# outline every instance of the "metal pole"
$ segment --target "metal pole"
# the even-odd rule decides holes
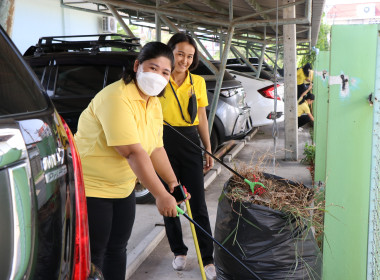
[[[235,28],[232,24],[228,29],[227,34],[227,38],[223,52],[221,63],[219,69],[219,75],[217,75],[216,85],[215,88],[210,110],[210,113],[208,118],[209,126],[209,132],[211,136],[212,126],[214,120],[216,109],[219,98],[221,87],[222,84],[227,61],[229,49],[231,48],[231,44],[234,31]]]
[[[161,22],[159,16],[159,15],[156,11],[155,16],[156,33],[156,41],[162,42],[161,41]],[[157,10],[159,8],[160,0],[156,0],[156,6]]]
[[[213,58],[212,56],[208,51],[200,40],[192,30],[191,33],[191,34],[194,39],[195,39],[198,44],[202,49],[206,55],[207,55],[210,60],[214,59]]]
[[[107,8],[111,11],[112,15],[114,16],[121,26],[126,33],[127,34],[131,37],[136,37],[130,29],[125,23],[124,21],[117,11],[112,5],[108,4],[106,4]],[[140,47],[141,49],[141,46]]]
[[[256,77],[259,78],[261,73],[262,65],[264,58],[264,56],[266,48],[266,44],[263,44],[261,50],[261,54],[259,60],[258,68],[257,70]],[[266,27],[264,27],[264,42],[266,39]]]
[[[258,70],[258,69],[250,63],[250,61],[242,54],[233,46],[231,44],[231,51],[232,49],[234,53],[237,53],[247,66],[254,71],[254,74],[255,72],[257,76]]]

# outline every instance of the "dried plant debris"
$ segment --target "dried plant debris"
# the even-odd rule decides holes
[[[282,212],[292,218],[296,218],[300,225],[304,226],[313,227],[315,231],[315,236],[321,248],[323,227],[324,207],[324,197],[323,192],[315,188],[310,188],[306,187],[301,183],[290,182],[286,179],[280,180],[276,179],[266,178],[263,172],[258,170],[257,166],[253,167],[246,164],[242,164],[235,168],[237,172],[247,179],[253,182],[257,181],[262,183],[266,188],[266,192],[261,195],[254,195],[251,191],[248,184],[237,176],[233,176],[230,180],[225,194],[234,202],[252,203],[265,206]]]

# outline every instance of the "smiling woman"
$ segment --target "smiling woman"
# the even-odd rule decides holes
[[[173,50],[175,65],[170,78],[169,84],[166,88],[165,96],[160,98],[163,111],[164,120],[196,144],[200,145],[199,137],[206,150],[211,153],[211,148],[206,109],[208,103],[205,79],[200,76],[189,73],[198,66],[198,52],[196,43],[192,37],[183,33],[177,33],[169,39],[168,46]],[[166,125],[164,125],[164,146],[177,178],[191,193],[193,199],[189,200],[195,221],[211,234],[211,230],[204,193],[204,173],[213,167],[213,160],[209,155],[205,155],[205,166],[203,163],[201,151],[193,146]],[[167,235],[174,258],[172,265],[175,270],[183,270],[186,264],[186,257],[188,249],[182,239],[182,232],[179,218],[164,217],[165,225]],[[208,279],[216,279],[216,274],[213,262],[213,243],[202,232],[197,232],[203,264],[205,265],[205,272]]]

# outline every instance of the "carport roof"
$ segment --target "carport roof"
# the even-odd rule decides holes
[[[234,43],[240,43],[248,42],[262,44],[271,44],[275,42],[276,28],[276,19],[278,15],[278,27],[279,40],[281,44],[282,24],[296,24],[297,43],[310,47],[316,45],[325,0],[297,0],[293,1],[255,0],[134,0],[90,0],[86,1],[76,0],[61,0],[64,6],[108,15],[112,15],[107,6],[112,5],[123,18],[129,19],[132,24],[138,22],[155,23],[155,14],[166,17],[180,29],[195,32],[199,38],[208,40],[219,41],[219,34],[226,33],[228,28],[231,24],[235,24]],[[295,5],[296,14],[294,18],[283,19],[283,8]]]

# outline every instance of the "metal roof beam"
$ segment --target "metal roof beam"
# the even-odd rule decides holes
[[[178,0],[180,1],[176,1],[170,2],[166,4],[161,5],[160,7],[163,8],[168,8],[174,6],[178,6],[185,3],[188,3],[188,0]]]
[[[228,20],[224,20],[214,19],[200,15],[196,12],[185,11],[182,9],[170,9],[156,8],[155,6],[132,3],[118,0],[88,0],[88,2],[103,4],[109,3],[114,6],[122,8],[151,13],[158,13],[162,14],[166,16],[171,16],[177,18],[188,20],[188,19],[195,20],[199,22],[207,23],[222,26],[228,26],[229,24]]]
[[[258,15],[265,20],[271,20],[271,18],[267,15],[261,12],[263,12],[264,11],[262,7],[254,0],[245,0],[245,2],[249,5],[257,12],[258,12]],[[274,31],[276,30],[274,25],[271,25],[271,27]]]
[[[277,10],[277,8],[270,8],[272,9],[263,10],[260,12],[258,12],[248,15],[237,18],[234,19],[234,22],[237,22],[243,20],[260,15],[265,14],[270,12],[275,11]],[[298,5],[303,4],[304,4],[306,0],[302,0],[300,1],[296,1],[298,2],[291,3],[284,5],[279,6],[278,5],[278,9],[282,9],[289,7]]]
[[[241,58],[248,67],[254,71],[254,73],[258,73],[258,69],[250,63],[250,61],[242,54],[233,46],[231,45],[230,49]]]
[[[218,75],[219,71],[202,53],[199,53],[199,57],[201,60],[205,65],[207,67],[216,75]],[[161,20],[169,27],[169,29],[176,33],[181,31],[164,15],[160,15]]]
[[[202,49],[206,55],[207,55],[210,60],[214,59],[213,58],[212,56],[205,47],[196,34],[192,31],[191,30],[191,34],[194,39],[195,39],[198,44]]]
[[[212,130],[215,114],[222,84],[225,71],[226,67],[227,57],[228,59],[228,53],[231,47],[231,44],[234,31],[234,26],[232,25],[228,28],[227,35],[227,39],[225,40],[225,44],[221,60],[221,63],[219,67],[219,72],[217,76],[213,97],[210,107],[209,119],[208,120],[209,126],[209,130],[210,136]]]
[[[116,7],[119,7],[127,9],[131,9],[144,12],[153,13],[158,13],[162,15],[169,16],[186,20],[191,19],[203,23],[225,27],[230,27],[231,23],[229,19],[217,19],[203,16],[198,13],[194,12],[185,11],[182,9],[167,9],[157,8],[154,6],[138,4],[117,0],[88,0],[88,2],[102,4],[106,5],[108,3]],[[245,27],[255,27],[272,25],[276,24],[276,20],[274,19],[272,20],[251,20],[241,21],[237,23],[232,24],[234,28]],[[298,18],[280,19],[278,22],[279,25],[296,24],[310,24],[308,16],[303,18]]]
[[[229,14],[228,10],[225,9],[221,7],[216,3],[211,0],[197,0],[200,2],[212,9],[222,14],[227,15]]]

